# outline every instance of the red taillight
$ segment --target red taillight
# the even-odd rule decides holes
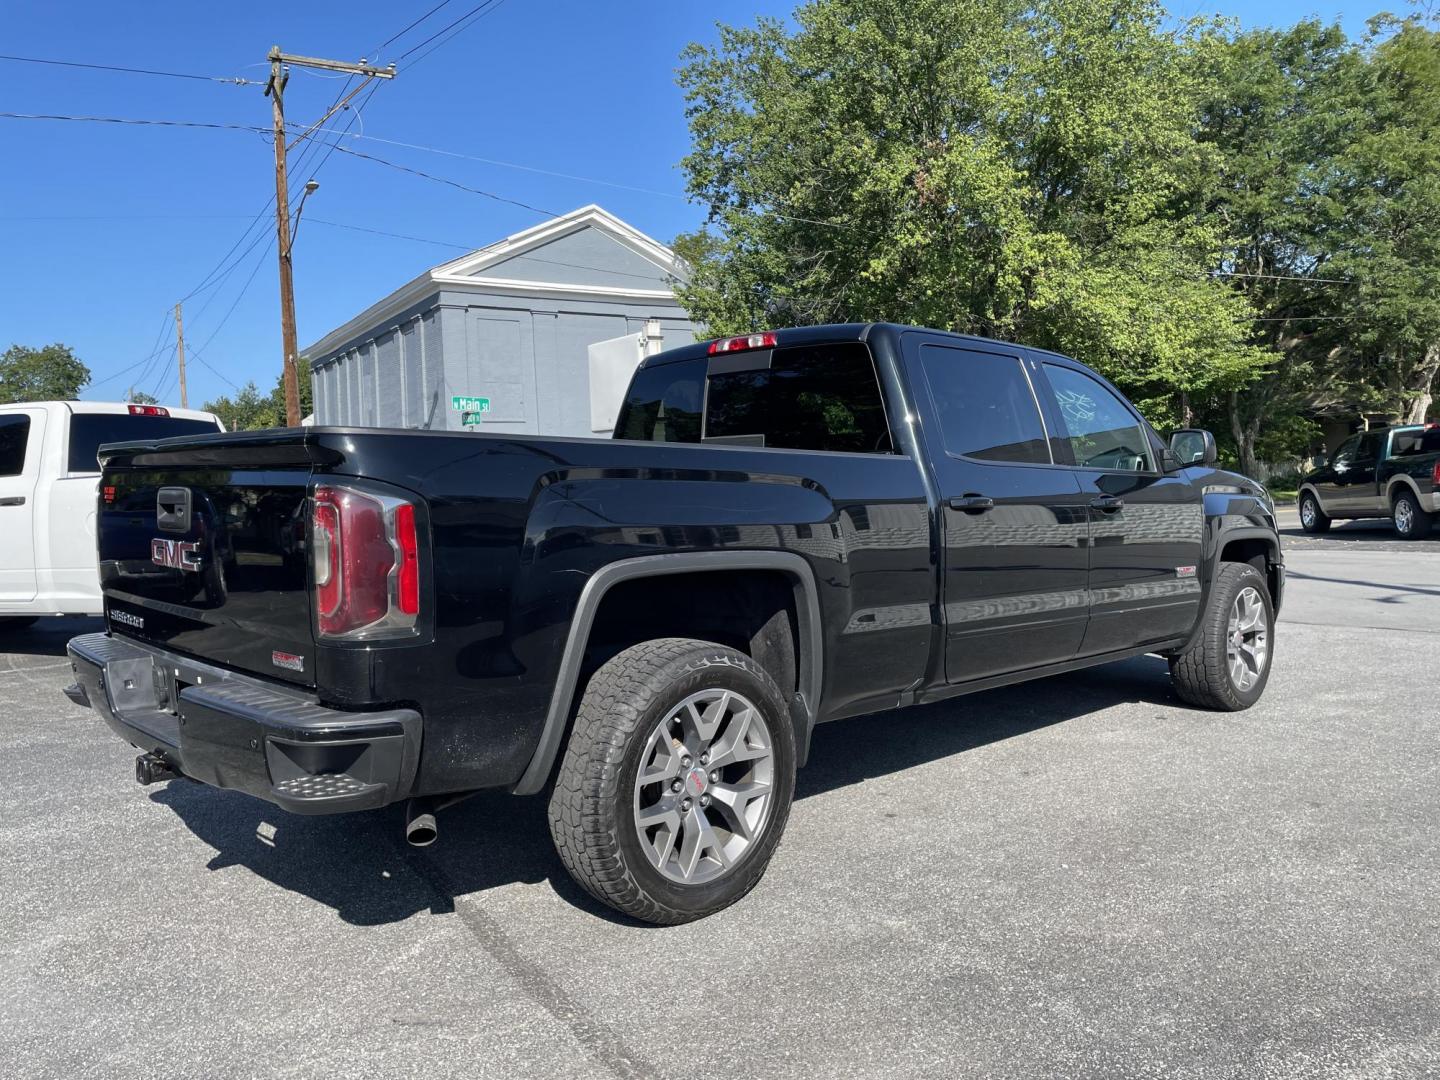
[[[130,415],[138,415],[167,417],[170,415],[167,409],[163,407],[154,405],[131,404],[127,407]]]
[[[1437,461],[1432,472],[1432,483],[1436,491],[1440,491],[1440,461]]]
[[[420,606],[418,538],[413,504],[337,486],[320,486],[314,494],[311,526],[316,628],[321,638],[368,638],[411,634]]]
[[[776,335],[772,332],[759,333],[720,339],[711,342],[708,348],[708,354],[712,355],[776,347]]]
[[[395,537],[400,553],[400,561],[397,578],[397,600],[400,613],[413,616],[419,613],[419,568],[418,545],[415,523],[414,508],[409,504],[402,504],[395,510]]]

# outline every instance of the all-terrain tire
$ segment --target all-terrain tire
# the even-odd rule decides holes
[[[1403,488],[1396,496],[1392,511],[1392,516],[1397,536],[1405,540],[1419,540],[1427,538],[1430,534],[1435,516],[1421,507],[1418,497],[1407,488]]]
[[[1324,513],[1316,496],[1309,492],[1305,492],[1300,495],[1299,506],[1299,513],[1302,529],[1307,533],[1317,534],[1327,532],[1331,527],[1332,519]]]
[[[1266,579],[1255,567],[1247,563],[1224,562],[1219,565],[1196,636],[1186,649],[1169,657],[1170,674],[1177,693],[1188,705],[1224,711],[1238,711],[1251,707],[1264,693],[1274,656],[1274,611]],[[1227,646],[1231,615],[1237,599],[1246,588],[1255,590],[1263,609],[1266,636],[1264,665],[1253,685],[1241,689],[1231,673]]]
[[[793,798],[795,778],[795,737],[786,700],[769,673],[748,656],[719,644],[669,637],[629,647],[597,669],[586,687],[549,805],[549,824],[558,855],[573,879],[598,900],[637,919],[655,924],[677,924],[707,916],[739,900],[757,884],[781,838]],[[660,728],[691,695],[719,689],[739,694],[757,708],[770,737],[770,800],[756,834],[733,863],[710,879],[691,884],[667,878],[647,856],[636,819],[642,756],[651,752]]]

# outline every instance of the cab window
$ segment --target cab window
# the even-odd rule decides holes
[[[31,422],[29,415],[23,414],[0,415],[0,477],[20,476],[24,471]]]
[[[1044,364],[1050,390],[1076,465],[1109,471],[1136,472],[1154,472],[1152,446],[1144,427],[1119,397],[1095,379],[1076,370],[1052,364]]]

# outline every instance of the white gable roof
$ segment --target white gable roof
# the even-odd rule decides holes
[[[660,275],[686,280],[686,266],[672,250],[593,203],[524,230],[471,253],[428,270],[303,350],[303,355],[320,358],[440,289],[493,294],[519,293],[571,298],[675,303],[673,292],[667,289],[569,283],[550,277],[544,280],[486,274],[487,270],[583,229],[598,230],[656,267]]]

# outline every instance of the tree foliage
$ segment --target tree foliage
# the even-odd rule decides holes
[[[232,397],[224,396],[205,403],[204,409],[217,415],[224,423],[227,430],[253,430],[286,426],[285,397],[282,374],[268,395],[263,395],[252,379]],[[298,366],[301,415],[305,416],[313,412],[313,393],[311,373],[308,364],[302,360]]]
[[[0,356],[0,403],[9,403],[77,399],[82,388],[90,382],[91,374],[89,368],[79,360],[68,346],[57,343],[40,348],[14,344]]]
[[[1244,297],[1212,277],[1224,235],[1202,211],[1201,196],[1219,160],[1194,138],[1202,72],[1191,60],[1201,28],[1166,31],[1159,6],[1144,0],[1020,3],[1009,0],[816,0],[797,10],[795,34],[769,19],[749,28],[721,28],[719,45],[687,49],[681,73],[695,149],[683,162],[690,190],[710,211],[705,237],[685,242],[701,258],[680,297],[717,334],[775,325],[871,319],[902,321],[1025,341],[1079,355],[1121,383],[1158,419],[1177,414],[1187,397],[1246,385],[1271,359],[1249,341],[1251,311]]]
[[[683,163],[690,193],[709,211],[704,229],[676,240],[694,274],[678,294],[717,335],[786,324],[881,319],[973,332],[1053,348],[1090,362],[1118,382],[1157,421],[1198,417],[1228,434],[1245,470],[1315,445],[1318,415],[1426,418],[1440,371],[1440,34],[1426,17],[1376,17],[1362,42],[1312,18],[1287,28],[1238,32],[1231,24],[1194,22],[1168,30],[1160,6],[1145,0],[812,0],[796,11],[793,30],[775,20],[721,29],[715,47],[690,46],[680,71],[694,147]]]

